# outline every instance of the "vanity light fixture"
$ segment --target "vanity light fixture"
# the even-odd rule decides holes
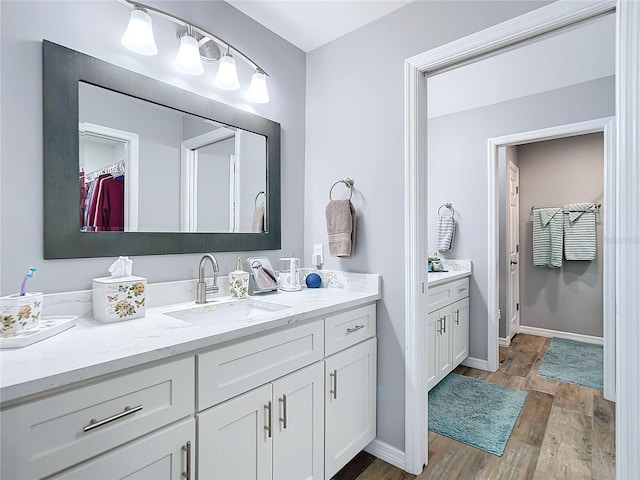
[[[238,79],[235,61],[228,50],[220,59],[218,71],[214,80],[214,84],[219,88],[226,90],[236,90],[240,88],[240,84]]]
[[[176,64],[180,70],[187,74],[194,75],[200,75],[204,73],[204,68],[201,60],[198,41],[197,41],[192,32],[191,27],[188,27],[186,32],[184,32],[180,38],[180,44],[176,60]]]
[[[235,59],[239,58],[243,60],[255,70],[247,94],[249,100],[256,103],[265,103],[269,102],[266,79],[269,75],[258,65],[241,51],[218,37],[195,25],[155,7],[143,4],[133,0],[119,0],[124,4],[133,8],[128,26],[122,38],[122,44],[131,51],[144,55],[157,55],[157,49],[153,35],[152,23],[149,11],[157,14],[183,27],[177,34],[180,46],[176,58],[176,65],[182,72],[193,75],[199,75],[204,73],[202,60],[211,61],[219,61],[218,71],[213,82],[216,87],[226,90],[236,90],[240,88],[240,84],[237,73]],[[226,53],[221,56],[221,49],[226,49]]]
[[[121,39],[122,44],[131,51],[143,55],[151,56],[156,55],[158,51],[154,40],[151,18],[145,9],[135,6],[131,14],[127,28]]]

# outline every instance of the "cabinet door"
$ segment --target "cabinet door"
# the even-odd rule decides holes
[[[199,479],[216,480],[245,480],[270,479],[272,475],[272,442],[273,422],[272,385],[268,384],[198,414],[198,442],[197,447],[198,475]]]
[[[452,348],[453,368],[457,367],[462,361],[468,357],[469,353],[469,298],[467,297],[454,303],[452,307],[453,312],[452,319]]]
[[[427,384],[427,389],[429,390],[438,383],[438,374],[440,334],[439,331],[441,323],[440,320],[440,312],[438,309],[437,311],[430,313],[427,318],[425,353],[425,364]]]
[[[325,478],[330,478],[376,437],[376,339],[372,338],[329,357],[325,361]]]
[[[324,460],[324,367],[323,362],[319,362],[273,382],[273,399],[274,403],[273,420],[273,480],[323,480]]]
[[[53,477],[58,480],[86,480],[115,479],[140,480],[144,479],[163,480],[195,480],[194,466],[195,420],[189,419],[173,426],[148,435],[140,439],[87,462],[60,475]]]
[[[439,343],[437,368],[438,370],[438,382],[452,371],[451,338],[451,328],[452,314],[453,310],[451,305],[450,305],[439,310],[439,323],[440,327],[438,331],[438,343]]]

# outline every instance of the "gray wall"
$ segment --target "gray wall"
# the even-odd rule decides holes
[[[310,265],[313,243],[325,244],[325,268],[383,274],[383,297],[378,306],[377,328],[378,336],[378,439],[404,451],[404,352],[405,348],[404,217],[404,59],[415,55],[541,6],[547,2],[419,1],[408,5],[378,20],[309,53],[307,57],[307,121],[305,186],[304,263]],[[354,177],[356,190],[352,200],[357,211],[357,231],[354,255],[348,260],[328,256],[325,211],[330,185],[347,176]],[[334,198],[341,198],[346,192],[340,185],[334,189]]]
[[[216,65],[205,65],[205,76],[197,77],[179,74],[172,68],[178,45],[175,37],[176,25],[153,15],[155,37],[160,54],[150,58],[133,54],[121,46],[120,39],[126,27],[131,9],[118,2],[2,1],[0,5],[1,83],[1,116],[3,120],[1,135],[0,186],[0,295],[14,293],[19,287],[20,280],[31,265],[38,267],[38,274],[32,281],[32,288],[48,293],[91,288],[91,278],[105,275],[114,258],[43,261],[42,182],[42,40],[47,39],[109,62],[214,99],[258,114],[282,124],[282,250],[262,252],[274,260],[293,251],[302,251],[303,237],[304,148],[305,128],[305,53],[295,47],[224,2],[178,1],[149,2],[176,15],[193,21],[223,38],[251,56],[273,77],[269,79],[271,102],[264,105],[247,104],[243,98],[253,71],[238,60],[238,68],[242,89],[236,92],[225,92],[212,86]],[[142,256],[134,258],[134,273],[145,276],[152,282],[196,278],[199,253],[190,255]],[[233,271],[238,252],[217,255],[222,272]]]
[[[457,242],[454,257],[473,260],[473,275],[470,282],[470,356],[482,359],[487,359],[488,291],[488,194],[487,139],[495,137],[614,115],[614,77],[605,78],[468,111],[440,117],[429,120],[429,159],[446,159],[446,161],[429,161],[429,178],[449,179],[445,182],[430,182],[429,197],[430,212],[435,215],[434,207],[448,201],[452,202],[458,214]],[[436,233],[432,227],[429,231],[429,245],[435,245]]]
[[[603,329],[602,258],[602,220],[606,218],[606,204],[602,207],[601,212],[596,218],[596,259],[592,261],[564,261],[561,269],[555,269],[533,266],[531,206],[561,206],[572,203],[589,202],[601,203],[603,195],[603,133],[596,133],[518,146],[518,156],[520,163],[520,240],[522,253],[520,258],[521,312],[521,325],[602,337]]]
[[[514,163],[517,167],[519,164],[516,146],[508,146],[499,148],[498,181],[499,191],[498,196],[499,208],[499,307],[501,314],[499,322],[499,336],[506,339],[507,333],[506,327],[507,321],[507,297],[509,262],[509,258],[507,248],[507,239],[506,220],[508,212],[507,208],[508,202],[508,179],[507,175],[509,163]]]

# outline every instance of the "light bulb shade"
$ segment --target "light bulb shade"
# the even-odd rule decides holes
[[[156,55],[158,51],[155,42],[153,34],[152,23],[150,16],[144,10],[138,9],[134,9],[131,14],[128,26],[121,40],[122,44],[130,50],[138,54],[151,56]]]
[[[187,35],[183,35],[180,39],[180,45],[176,60],[176,64],[181,71],[187,74],[194,75],[200,75],[204,73],[204,68],[200,57],[198,41],[193,36]]]
[[[266,81],[266,76],[263,72],[256,71],[252,76],[251,83],[247,94],[247,98],[251,101],[257,103],[268,103],[270,100],[268,93]]]
[[[231,55],[227,53],[221,56],[217,74],[214,80],[214,85],[225,90],[236,90],[240,88],[240,84],[238,78],[235,61]]]

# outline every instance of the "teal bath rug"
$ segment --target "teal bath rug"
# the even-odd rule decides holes
[[[428,407],[428,426],[432,431],[498,456],[502,456],[504,449],[525,401],[528,393],[473,378],[451,373],[429,392]]]
[[[603,346],[559,338],[553,338],[548,347],[541,365],[537,373],[540,376],[599,390],[603,390]]]

